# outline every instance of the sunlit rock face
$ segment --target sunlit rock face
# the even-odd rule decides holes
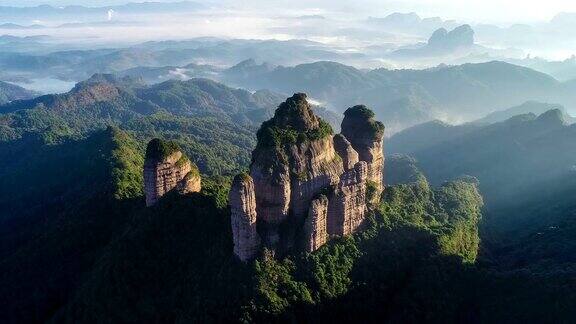
[[[144,168],[144,181],[146,202],[146,206],[153,206],[163,196],[168,192],[172,190],[176,190],[183,194],[201,191],[201,180],[199,172],[196,166],[183,154],[175,143],[163,141],[159,139],[154,139],[148,143]]]
[[[341,159],[334,149],[331,127],[315,115],[304,94],[296,94],[280,105],[272,119],[264,123],[258,133],[258,144],[253,153],[253,161],[251,167],[251,175],[254,180],[258,214],[261,221],[266,225],[267,233],[263,234],[263,239],[273,246],[282,239],[278,231],[278,227],[286,222],[294,224],[302,224],[308,213],[308,208],[313,198],[323,189],[338,183],[340,175],[343,171]],[[285,239],[283,244],[292,246],[294,242],[290,239]]]
[[[329,202],[327,196],[322,195],[312,201],[309,207],[308,214],[305,224],[305,252],[313,252],[325,244],[328,238],[327,228],[328,206]]]
[[[251,196],[239,199],[238,189],[247,190],[248,186],[236,188],[236,180],[232,189],[230,203],[233,214],[233,229],[236,255],[243,261],[256,254],[252,249],[256,245],[254,237],[258,237],[258,243],[280,255],[295,249],[313,252],[326,243],[329,234],[339,236],[353,234],[364,220],[367,209],[367,188],[373,183],[381,192],[383,159],[382,149],[383,125],[373,120],[373,113],[364,106],[350,108],[342,124],[342,133],[334,136],[331,126],[314,114],[304,94],[295,94],[279,106],[273,118],[263,124],[257,134],[258,144],[252,155],[249,178],[253,184],[254,213],[245,211]],[[257,224],[257,236],[241,231],[238,219],[244,219],[244,224]],[[236,246],[251,246],[249,254],[245,249],[236,250]]]
[[[341,134],[337,134],[333,138],[335,149],[342,159],[345,170],[349,170],[353,168],[359,160],[358,153],[354,149],[351,144],[345,136]]]
[[[367,208],[366,203],[366,193],[368,170],[366,162],[362,161],[357,163],[353,169],[346,172],[342,175],[339,183],[331,195],[328,212],[330,216],[328,219],[328,233],[331,235],[343,236],[351,234],[355,232],[364,220],[365,213]]]
[[[383,188],[383,170],[384,162],[383,147],[384,125],[380,122],[374,120],[374,113],[365,106],[359,105],[347,109],[342,124],[342,133],[350,143],[359,156],[359,160],[367,162],[368,172],[368,180],[376,189],[375,197],[379,197]]]
[[[257,232],[257,222],[256,201],[254,187],[254,183],[252,179],[249,175],[237,175],[234,180],[229,195],[229,201],[231,208],[231,223],[233,235],[234,249],[234,253],[240,260],[245,261],[254,258],[259,251],[260,247],[260,238]]]

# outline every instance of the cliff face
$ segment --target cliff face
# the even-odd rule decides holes
[[[146,153],[146,159],[144,165],[144,181],[146,201],[146,206],[152,206],[165,194],[174,189],[183,194],[194,192],[199,192],[201,188],[201,179],[197,168],[179,149],[176,144],[169,142],[165,142],[159,139],[153,139],[148,145]]]
[[[366,203],[366,193],[368,170],[367,163],[363,161],[357,163],[353,169],[342,174],[341,179],[330,198],[329,208],[328,212],[330,216],[327,225],[327,230],[330,235],[344,236],[354,233],[361,224],[364,219],[365,213],[367,208]]]
[[[305,251],[312,252],[316,250],[326,243],[328,238],[327,228],[328,210],[328,206],[329,202],[327,197],[322,194],[319,198],[315,199],[311,202],[304,228],[305,232]]]
[[[291,209],[293,217],[297,220],[301,220],[306,217],[308,208],[314,196],[323,189],[338,183],[340,176],[343,172],[342,160],[335,152],[331,135],[321,139],[293,146],[290,149],[292,165],[291,165],[294,175],[291,180]]]
[[[254,183],[251,177],[247,175],[237,175],[234,180],[230,191],[229,198],[231,209],[231,221],[234,245],[234,252],[241,261],[246,261],[252,258],[258,253],[260,246],[260,238],[257,232],[256,223],[257,218],[256,207],[256,201],[254,187]]]
[[[295,235],[294,231],[282,237],[279,232],[279,227],[284,223],[301,225],[308,214],[308,209],[314,196],[324,188],[337,184],[343,171],[342,163],[334,148],[331,127],[314,114],[304,94],[296,94],[280,105],[272,119],[264,123],[258,133],[258,144],[253,153],[253,162],[251,166],[251,174],[254,179],[258,215],[267,230],[263,235],[263,239],[271,246],[282,244],[286,247],[292,246],[295,240],[288,236]]]
[[[380,122],[374,120],[374,113],[365,106],[359,105],[346,110],[344,119],[342,123],[342,133],[350,142],[353,148],[358,152],[359,160],[367,162],[368,172],[368,180],[376,188],[375,197],[378,199],[383,189],[383,168],[384,164],[383,147],[384,125]]]
[[[345,170],[349,170],[353,168],[359,160],[358,153],[354,149],[351,144],[346,137],[341,134],[334,135],[334,145],[337,152],[343,160],[343,165]]]
[[[350,235],[361,225],[367,209],[366,204],[367,188],[373,180],[381,192],[382,185],[382,166],[383,160],[382,147],[383,125],[374,121],[372,112],[364,107],[362,112],[353,107],[342,125],[343,133],[334,136],[330,126],[314,114],[304,94],[296,94],[278,107],[273,118],[263,124],[258,133],[258,144],[253,153],[250,174],[252,180],[256,214],[246,212],[246,202],[252,198],[238,199],[240,188],[233,187],[230,198],[233,221],[235,252],[241,260],[246,260],[248,255],[254,255],[255,236],[246,226],[241,227],[236,219],[254,219],[258,224],[258,232],[263,244],[280,255],[299,246],[310,253],[325,244],[329,235]]]

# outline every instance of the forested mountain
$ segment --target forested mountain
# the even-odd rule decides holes
[[[391,158],[386,173],[405,175],[396,184],[387,188],[377,209],[372,211],[363,229],[354,236],[332,241],[313,254],[295,254],[278,261],[269,255],[245,265],[233,257],[229,212],[226,199],[229,182],[203,178],[203,192],[184,196],[168,195],[155,207],[145,209],[141,189],[141,170],[143,154],[130,136],[116,129],[107,129],[82,140],[38,149],[32,157],[28,177],[48,176],[48,184],[57,185],[67,192],[51,203],[52,208],[29,214],[25,226],[16,222],[3,222],[3,236],[0,286],[9,300],[0,306],[0,313],[7,322],[163,321],[247,321],[251,322],[329,320],[337,322],[375,318],[386,321],[462,321],[474,316],[474,321],[541,320],[571,318],[573,289],[563,283],[562,276],[551,278],[533,277],[524,273],[508,272],[495,273],[480,254],[478,225],[482,200],[473,182],[459,179],[433,190],[411,160]],[[78,170],[55,183],[63,168]],[[532,301],[524,296],[548,296],[538,299],[538,307],[530,307]],[[85,174],[88,169],[95,172],[78,182],[77,175]],[[560,295],[568,301],[562,307],[557,302]],[[502,299],[509,300],[511,304],[493,302]],[[104,207],[94,210],[94,203]]]
[[[144,141],[156,136],[179,140],[188,154],[193,157],[203,172],[214,173],[224,173],[239,169],[247,164],[250,159],[248,150],[254,143],[255,125],[265,118],[277,106],[278,95],[263,90],[252,94],[243,90],[232,89],[212,81],[199,79],[187,81],[172,81],[149,87],[133,79],[125,78],[117,78],[111,75],[96,75],[90,79],[80,83],[68,93],[59,95],[46,95],[31,100],[17,101],[0,107],[0,134],[4,141],[25,138],[29,133],[38,134],[48,142],[59,142],[63,138],[81,138],[93,131],[114,125],[130,131],[137,139]]]
[[[12,101],[17,100],[29,99],[37,95],[35,92],[27,90],[19,86],[4,82],[0,81],[0,105],[5,104]]]
[[[330,61],[316,61],[330,59],[337,60],[336,54],[326,54],[320,44],[298,41],[281,42],[235,41],[225,41],[218,39],[199,39],[181,42],[150,42],[123,49],[78,50],[36,55],[21,53],[0,53],[0,66],[7,78],[33,74],[37,77],[82,80],[97,72],[116,73],[121,76],[142,77],[147,83],[158,83],[170,80],[186,80],[194,78],[206,78],[227,84],[251,90],[267,89],[287,95],[303,91],[332,110],[341,112],[360,101],[373,107],[378,117],[388,121],[388,129],[390,134],[422,122],[439,119],[451,122],[471,121],[503,108],[516,106],[528,101],[552,102],[560,104],[569,110],[574,108],[574,88],[570,82],[561,83],[548,75],[523,67],[498,61],[450,66],[443,65],[425,70],[386,69],[364,70]],[[295,62],[308,61],[314,62],[290,66],[286,62],[290,56]]]
[[[376,316],[392,320],[408,316],[416,320],[430,316],[458,318],[458,313],[448,309],[440,313],[435,311],[438,305],[427,297],[436,295],[440,286],[424,290],[417,288],[423,281],[433,280],[454,296],[449,299],[458,307],[466,307],[465,291],[427,268],[438,267],[451,273],[468,272],[469,264],[475,260],[478,249],[477,223],[482,202],[473,184],[458,181],[433,191],[422,177],[417,183],[388,188],[379,209],[374,211],[362,232],[355,236],[333,241],[314,254],[293,255],[283,260],[266,257],[252,263],[242,264],[233,258],[229,212],[226,206],[227,182],[203,178],[203,192],[184,196],[169,195],[153,208],[145,208],[142,197],[142,172],[143,154],[137,141],[118,129],[109,128],[78,141],[68,141],[59,145],[29,144],[30,151],[6,169],[3,175],[11,186],[3,188],[2,209],[26,203],[25,213],[2,220],[2,238],[0,287],[9,300],[0,306],[1,317],[10,322],[139,320],[144,321],[187,321],[242,320],[259,321],[321,318],[348,319]],[[402,300],[411,300],[397,307],[380,307],[384,299],[391,305]],[[26,186],[40,177],[44,179],[42,187]],[[16,183],[27,190],[16,193],[9,191]],[[418,305],[419,312],[414,312],[411,305]],[[143,302],[130,303],[134,297]],[[399,282],[390,287],[386,282]],[[359,295],[372,297],[359,299]]]
[[[142,181],[141,170],[144,161],[137,142],[125,133],[116,129],[110,128],[95,133],[84,140],[65,142],[59,145],[46,145],[42,139],[34,135],[27,136],[15,142],[0,143],[2,166],[0,176],[4,179],[0,186],[0,229],[1,233],[0,244],[0,289],[11,302],[0,307],[3,320],[10,322],[43,322],[70,297],[71,292],[78,286],[83,273],[93,267],[104,246],[123,231],[130,218],[130,210],[142,204]]]
[[[569,108],[573,107],[573,96],[568,83],[561,83],[547,75],[530,69],[495,61],[487,63],[445,66],[424,70],[391,70],[381,69],[365,71],[333,62],[319,62],[291,67],[281,67],[263,69],[259,64],[252,67],[253,75],[248,68],[242,69],[242,73],[237,73],[232,69],[224,72],[225,79],[234,84],[249,88],[257,88],[265,85],[272,90],[286,93],[306,90],[315,99],[327,103],[329,107],[336,110],[351,106],[356,102],[363,102],[375,108],[375,113],[380,119],[388,121],[388,128],[393,132],[418,123],[440,118],[458,121],[475,119],[502,108],[517,105],[530,100],[536,100],[558,102]]]
[[[341,53],[321,43],[304,40],[290,40],[286,41],[270,40],[251,40],[214,38],[210,37],[179,41],[166,41],[150,42],[118,48],[85,48],[81,46],[72,49],[57,47],[45,41],[41,42],[34,38],[26,38],[10,37],[11,45],[7,44],[7,50],[0,53],[0,67],[6,75],[30,78],[58,78],[68,80],[83,80],[96,73],[117,73],[131,69],[164,67],[168,66],[183,67],[190,65],[211,64],[218,71],[220,66],[230,66],[250,58],[275,64],[294,65],[303,62],[312,62],[322,60],[338,60],[363,55]],[[192,77],[202,77],[202,75],[195,75]],[[30,52],[31,47],[36,50]]]
[[[550,110],[557,109],[562,112],[563,118],[566,122],[570,123],[574,123],[574,118],[568,115],[564,107],[560,105],[556,104],[545,103],[534,101],[528,101],[520,105],[516,106],[503,110],[494,112],[478,120],[474,121],[474,123],[481,124],[489,124],[504,121],[517,115],[532,113],[538,115]]]
[[[502,122],[486,125],[443,126],[440,131],[431,131],[430,126],[422,125],[404,131],[391,138],[388,152],[408,153],[415,158],[414,163],[420,167],[433,184],[466,175],[476,177],[479,182],[479,188],[486,202],[486,209],[483,225],[483,241],[487,256],[494,264],[507,270],[525,268],[549,278],[560,273],[566,275],[573,273],[574,259],[574,246],[573,241],[576,205],[571,197],[576,194],[574,166],[576,148],[572,140],[576,127],[568,124],[561,109],[552,109],[538,116],[532,113],[516,116]],[[430,133],[441,134],[442,138],[429,140]]]
[[[569,4],[496,4],[485,1],[472,5],[452,0],[441,1],[445,17],[424,17],[431,4],[418,0],[376,2],[312,1],[64,0],[0,0],[0,324],[82,323],[576,323],[576,139],[576,100],[575,13],[555,13]]]

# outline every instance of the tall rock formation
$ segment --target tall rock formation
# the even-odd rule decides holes
[[[313,113],[305,94],[295,94],[278,107],[273,118],[263,124],[257,134],[258,144],[252,155],[252,163],[250,167],[250,177],[244,176],[244,183],[236,178],[230,196],[230,202],[236,255],[242,260],[251,259],[260,243],[280,255],[299,247],[308,252],[314,251],[327,242],[328,234],[341,236],[354,233],[365,218],[368,188],[375,187],[379,194],[382,189],[382,171],[383,163],[382,142],[384,127],[381,123],[374,121],[372,112],[364,106],[358,106],[348,109],[342,124],[342,133],[334,136],[331,126]],[[259,230],[256,235],[256,222]],[[250,203],[255,200],[255,207]]]
[[[447,51],[449,50],[453,50],[464,47],[469,47],[474,45],[474,30],[468,25],[462,25],[449,32],[444,28],[441,28],[435,31],[429,39],[428,46],[435,49]]]
[[[290,220],[290,224],[301,225],[308,214],[308,208],[313,198],[318,192],[327,187],[338,183],[340,175],[343,171],[341,159],[335,152],[332,137],[332,130],[329,124],[317,117],[313,112],[305,94],[296,94],[280,105],[272,119],[264,123],[258,132],[258,144],[252,155],[251,175],[254,180],[258,214],[263,223],[268,230],[263,239],[272,246],[282,243],[288,247],[292,247],[293,239],[284,237],[283,243],[279,230],[280,225]]]
[[[305,224],[305,252],[312,252],[316,250],[326,243],[328,238],[327,228],[328,208],[329,201],[325,195],[321,195],[311,202]]]
[[[183,154],[175,143],[163,141],[159,139],[154,139],[149,142],[146,152],[146,158],[144,166],[144,179],[146,202],[146,206],[152,206],[164,195],[168,192],[175,189],[182,194],[201,191],[201,181],[200,174],[197,167]]]
[[[260,246],[260,238],[257,232],[257,222],[256,202],[253,179],[248,175],[242,174],[235,177],[229,195],[229,201],[231,208],[231,222],[233,235],[234,249],[234,253],[240,260],[245,261],[249,260],[255,257],[259,250]]]
[[[380,122],[374,120],[374,113],[365,106],[359,105],[347,109],[342,124],[342,133],[350,142],[353,148],[358,152],[359,160],[367,162],[368,172],[368,180],[374,191],[374,199],[379,198],[383,188],[383,170],[384,162],[383,147],[384,125]]]

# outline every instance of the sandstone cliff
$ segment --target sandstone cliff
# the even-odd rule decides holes
[[[348,235],[356,231],[363,221],[367,210],[366,206],[368,190],[372,185],[379,194],[382,189],[382,178],[383,156],[382,151],[383,125],[373,120],[373,113],[364,106],[349,108],[342,124],[342,134],[334,135],[331,127],[313,113],[305,94],[295,94],[278,107],[273,118],[263,124],[257,134],[258,144],[253,152],[249,178],[241,185],[235,180],[230,196],[235,248],[236,255],[242,260],[247,260],[256,254],[255,250],[260,243],[280,255],[301,246],[307,252],[313,252],[327,242],[328,234],[339,236]],[[244,191],[253,192],[254,212],[246,210],[251,207],[252,194]],[[254,232],[257,224],[259,233]]]
[[[328,233],[331,235],[344,236],[354,233],[361,224],[364,219],[366,208],[366,193],[368,170],[367,163],[363,161],[356,163],[354,168],[342,174],[340,181],[338,185],[333,192],[330,198],[329,208],[328,212],[330,216],[328,220]]]
[[[368,172],[368,180],[374,187],[375,192],[373,193],[375,199],[379,198],[383,188],[383,168],[384,164],[383,147],[384,125],[380,122],[374,120],[374,113],[365,106],[359,105],[347,109],[342,124],[342,133],[350,142],[353,148],[358,152],[359,160],[367,162]]]
[[[311,203],[305,225],[305,251],[312,252],[316,250],[326,243],[328,238],[327,228],[328,208],[329,201],[327,197],[321,194],[320,197],[313,200]]]
[[[301,225],[308,214],[308,208],[314,196],[324,188],[338,183],[340,175],[343,171],[341,159],[335,152],[332,137],[332,130],[329,125],[314,114],[304,94],[296,94],[280,105],[272,119],[264,123],[258,132],[258,144],[253,153],[253,160],[250,173],[254,180],[258,216],[267,229],[267,233],[263,234],[263,239],[270,245],[274,246],[280,243],[290,246],[294,243],[291,237],[282,237],[279,232],[279,226],[288,221],[292,224]]]
[[[199,192],[201,188],[201,178],[197,167],[183,154],[175,143],[171,142],[166,142],[159,139],[154,139],[149,142],[146,152],[146,158],[144,166],[144,181],[146,201],[146,206],[152,206],[165,194],[174,189],[183,194],[194,192]]]
[[[229,201],[231,208],[231,221],[234,245],[234,253],[240,260],[245,261],[252,259],[258,253],[260,246],[260,238],[257,232],[256,224],[257,218],[254,185],[252,178],[248,175],[241,174],[235,177],[229,195]]]
[[[334,135],[334,145],[337,152],[343,160],[344,169],[349,170],[353,168],[359,160],[358,153],[354,149],[351,144],[345,136],[341,134]]]

